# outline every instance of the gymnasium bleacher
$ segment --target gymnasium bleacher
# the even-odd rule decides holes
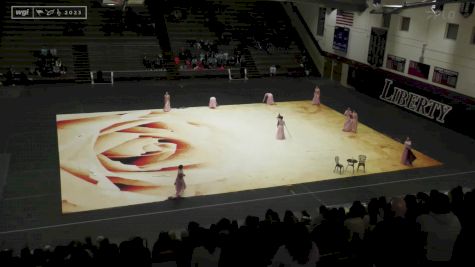
[[[0,49],[0,70],[5,73],[11,67],[14,73],[28,72],[28,77],[32,82],[49,81],[72,81],[86,83],[91,81],[90,72],[113,72],[116,79],[124,78],[137,79],[163,78],[167,74],[156,71],[147,71],[142,62],[143,57],[153,58],[163,53],[159,45],[160,33],[155,29],[156,25],[146,5],[137,5],[129,6],[123,11],[118,6],[104,6],[93,0],[85,1],[66,0],[53,2],[57,5],[85,5],[89,6],[87,20],[66,22],[59,20],[10,20],[9,7],[24,4],[19,1],[6,1],[4,7],[2,43]],[[232,56],[236,48],[240,49],[249,77],[260,77],[269,75],[269,66],[277,66],[277,75],[287,75],[299,70],[300,75],[304,74],[303,68],[299,60],[303,54],[297,35],[291,34],[292,30],[279,3],[269,3],[240,0],[223,2],[217,1],[201,1],[202,6],[196,4],[187,6],[188,1],[166,1],[167,8],[171,13],[166,15],[166,26],[172,54],[177,55],[182,48],[188,48],[190,40],[201,40],[219,42],[217,49]],[[42,49],[56,49],[58,58],[67,69],[66,73],[51,78],[34,74],[36,59],[35,54]],[[263,40],[256,41],[252,29],[267,29],[268,33],[260,32],[266,37],[265,50]],[[181,10],[189,16],[179,22],[170,19],[175,10]],[[285,46],[273,44],[272,40],[285,40]],[[180,76],[197,75],[183,69]],[[30,5],[45,5],[46,3],[32,1]],[[214,72],[207,71],[200,76],[210,76]],[[244,20],[251,13],[253,22]],[[214,73],[226,77],[226,72],[222,71]],[[224,36],[228,38],[226,42],[219,41]],[[263,5],[269,5],[267,12]],[[239,68],[238,64],[229,67]],[[217,30],[216,23],[220,25]]]

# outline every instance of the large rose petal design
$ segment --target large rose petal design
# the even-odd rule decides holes
[[[79,119],[73,115],[61,115],[61,119],[57,119],[58,139],[60,155],[60,163],[62,171],[62,192],[68,192],[66,202],[68,207],[78,207],[91,205],[84,197],[80,197],[70,189],[65,188],[68,184],[87,183],[91,186],[112,192],[126,192],[137,194],[145,193],[150,190],[159,190],[163,187],[174,187],[170,178],[163,180],[163,175],[157,175],[153,173],[166,173],[168,178],[172,172],[176,172],[176,166],[180,164],[197,167],[200,162],[186,162],[185,153],[190,151],[191,146],[181,138],[182,133],[173,130],[163,119],[163,112],[155,111],[135,111],[133,112],[99,114],[83,114]],[[114,197],[121,196],[114,193]],[[166,198],[162,196],[158,199]]]

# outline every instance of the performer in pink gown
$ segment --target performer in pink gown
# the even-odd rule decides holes
[[[171,110],[170,97],[170,96],[167,91],[164,96],[164,108],[163,108],[165,112],[169,112]]]
[[[312,100],[312,104],[315,105],[320,105],[320,89],[317,85],[316,89],[315,87],[314,96]]]
[[[358,122],[358,115],[355,110],[352,112],[351,121],[351,130],[354,134],[355,133],[357,132]]]
[[[279,114],[277,117],[278,120],[277,125],[277,130],[276,139],[279,140],[283,140],[285,139],[285,135],[284,131],[285,123],[283,119],[283,116]]]
[[[209,108],[214,109],[217,107],[217,101],[215,97],[210,97],[209,104]]]
[[[176,192],[175,197],[178,198],[182,197],[182,193],[183,195],[185,188],[186,190],[186,184],[184,180],[184,177],[185,175],[183,171],[183,165],[179,165],[178,170],[177,177],[174,184],[175,186]]]
[[[271,93],[265,93],[264,97],[262,102],[264,102],[269,105],[271,105],[275,104],[274,101],[273,94]]]
[[[413,161],[417,158],[416,157],[412,151],[412,142],[409,137],[406,137],[406,141],[404,143],[404,148],[401,159],[401,163],[408,166],[412,166]]]
[[[346,120],[344,124],[343,131],[348,132],[352,131],[351,130],[352,122],[352,112],[350,108],[348,107],[344,113]]]

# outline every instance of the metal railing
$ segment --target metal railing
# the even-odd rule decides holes
[[[318,42],[311,31],[302,15],[296,6],[292,3],[282,3],[285,10],[290,19],[292,24],[299,35],[302,42],[313,61],[319,72],[323,74],[324,59],[325,51],[323,51]]]

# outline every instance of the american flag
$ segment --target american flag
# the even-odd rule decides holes
[[[353,24],[353,20],[354,16],[352,12],[349,12],[341,10],[337,10],[336,20],[336,24],[344,25],[348,26],[352,26]]]

